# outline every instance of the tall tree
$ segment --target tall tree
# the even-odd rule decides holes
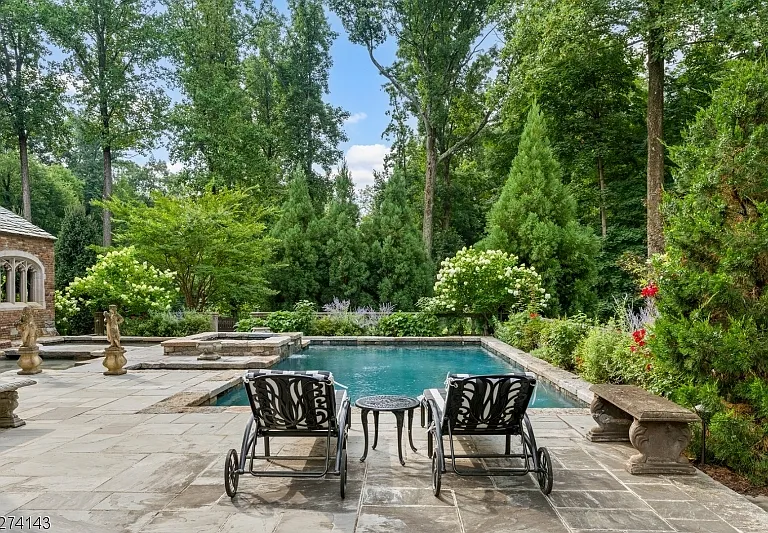
[[[511,24],[504,26],[505,44],[502,54],[511,59],[512,77],[518,82],[517,93],[536,99],[547,117],[552,147],[563,170],[563,179],[568,183],[578,202],[578,219],[601,235],[601,249],[597,257],[599,308],[600,316],[609,316],[615,312],[615,298],[634,291],[634,283],[630,276],[616,265],[623,253],[646,255],[645,198],[646,193],[645,108],[645,93],[638,81],[642,68],[642,56],[629,42],[630,36],[612,26],[611,0],[592,0],[585,2],[573,2],[569,0],[528,0],[514,14]],[[511,98],[502,115],[512,132],[520,127],[523,102]],[[510,150],[508,146],[489,143],[493,149],[494,159],[502,159]]]
[[[56,40],[69,54],[65,66],[76,87],[75,101],[83,108],[83,118],[86,135],[100,142],[103,160],[103,198],[108,200],[112,196],[113,176],[112,163],[116,152],[126,149],[142,150],[151,147],[157,136],[162,114],[168,100],[158,82],[157,64],[162,55],[163,41],[161,18],[157,13],[155,0],[63,0],[52,5],[53,13],[51,31]],[[103,244],[110,247],[112,238],[111,214],[108,209],[103,209]]]
[[[292,173],[288,187],[287,197],[282,207],[281,214],[271,231],[271,236],[280,241],[276,248],[276,259],[280,266],[275,272],[272,278],[272,288],[277,291],[276,302],[280,308],[291,309],[300,300],[316,301],[319,288],[317,280],[317,261],[321,243],[315,238],[316,220],[315,209],[310,196],[306,177],[300,168]]]
[[[277,64],[282,50],[285,19],[274,6],[271,0],[262,0],[248,41],[253,49],[252,53],[246,57],[243,64],[246,90],[249,97],[253,120],[259,130],[260,142],[258,148],[266,160],[272,167],[275,175],[281,164],[283,129],[282,131],[279,109],[282,92],[279,84]]]
[[[596,300],[593,290],[595,279],[595,256],[599,247],[597,239],[590,229],[580,225],[576,217],[577,207],[575,199],[561,180],[561,170],[549,142],[543,116],[535,103],[531,108],[515,159],[499,199],[490,211],[487,228],[488,236],[482,242],[483,248],[500,250],[516,255],[525,264],[534,266],[541,274],[544,287],[552,296],[552,303],[549,308],[554,313],[571,313],[591,311]]]
[[[57,290],[62,290],[77,277],[84,276],[88,267],[93,265],[97,259],[97,253],[91,246],[100,243],[98,227],[92,217],[88,215],[82,204],[68,208],[62,222],[57,241],[54,246],[55,256],[55,286]]]
[[[646,200],[647,222],[647,252],[649,256],[664,251],[662,216],[660,208],[665,176],[665,138],[664,134],[665,88],[667,81],[667,62],[677,54],[683,53],[690,44],[715,39],[713,32],[722,10],[731,11],[734,16],[743,10],[745,5],[754,2],[711,2],[703,0],[621,0],[610,5],[617,17],[613,20],[613,28],[622,28],[643,43],[646,62],[647,100],[646,118],[647,134],[647,185]]]
[[[245,46],[245,38],[251,18],[248,6],[240,0],[167,0],[170,27],[171,58],[176,66],[176,79],[184,97],[182,102],[175,107],[172,119],[174,138],[172,153],[175,159],[185,162],[194,177],[203,181],[203,185],[209,181],[225,186],[257,186],[261,195],[274,195],[276,191],[276,177],[264,153],[258,148],[263,145],[262,133],[254,122],[251,106],[245,86],[245,78],[241,54]]]
[[[286,165],[300,165],[308,179],[310,192],[317,206],[322,206],[327,196],[329,185],[326,178],[318,173],[315,167],[321,167],[327,174],[340,159],[343,153],[338,149],[338,143],[348,140],[341,126],[350,113],[326,103],[323,99],[328,93],[328,77],[332,62],[330,48],[337,35],[330,27],[325,14],[322,2],[318,0],[288,0],[290,22],[279,59],[277,72],[282,94],[278,111],[281,121],[283,156]]]
[[[0,4],[0,114],[4,115],[8,130],[2,132],[3,137],[12,137],[17,145],[20,163],[22,202],[22,214],[28,220],[32,220],[28,155],[31,139],[53,133],[61,123],[63,111],[62,100],[64,89],[53,63],[47,60],[48,54],[44,40],[43,30],[42,3],[37,0],[6,0]]]
[[[433,280],[433,266],[427,258],[417,223],[419,219],[411,206],[403,170],[396,169],[384,187],[381,200],[371,214],[364,218],[361,224],[361,233],[368,249],[369,293],[376,295],[379,303],[389,302],[401,310],[412,310],[420,297],[429,294]]]
[[[29,167],[32,215],[32,222],[53,235],[57,235],[68,208],[82,204],[83,192],[83,184],[69,169],[57,164],[49,165],[43,164],[33,155],[29,160]],[[5,153],[0,152],[0,204],[17,213],[21,213],[21,185],[18,179],[20,172],[20,162],[17,156],[9,152]]]
[[[495,51],[494,47],[484,48],[485,38],[495,29],[493,0],[389,0],[373,4],[367,0],[334,0],[330,3],[341,19],[351,41],[365,47],[372,62],[399,95],[406,100],[410,113],[417,117],[422,126],[426,153],[422,230],[423,239],[428,255],[432,254],[434,201],[439,165],[477,137],[492,119],[501,104],[500,94],[489,89],[472,95],[470,106],[465,102],[462,108],[478,110],[471,115],[470,125],[458,131],[456,137],[442,145],[438,142],[441,130],[449,123],[448,116],[456,98],[465,92],[466,81],[473,76],[480,78],[473,85],[487,89],[492,83],[493,70],[488,59]],[[383,65],[375,56],[376,49],[394,36],[398,46],[396,61],[389,66]]]
[[[134,245],[138,256],[158,269],[174,271],[186,308],[200,311],[211,308],[230,312],[245,304],[263,304],[272,292],[267,285],[267,275],[270,270],[273,240],[265,234],[264,211],[251,209],[252,202],[247,192],[239,190],[226,190],[214,192],[209,189],[198,195],[175,196],[153,193],[151,205],[135,202],[126,202],[115,197],[105,206],[113,211],[119,224],[116,234],[117,243]]]
[[[310,226],[310,231],[317,235],[316,242],[322,243],[322,252],[318,260],[318,281],[321,288],[320,295],[321,302],[330,302],[333,298],[348,299],[355,305],[364,305],[372,303],[369,296],[363,292],[368,276],[366,261],[366,248],[361,236],[358,226],[360,216],[359,209],[355,202],[353,181],[345,163],[340,169],[334,180],[332,197],[323,216],[314,224]]]

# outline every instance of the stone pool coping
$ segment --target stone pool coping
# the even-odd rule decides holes
[[[303,338],[310,345],[331,346],[431,345],[436,346],[480,346],[493,354],[537,375],[539,379],[549,384],[562,394],[585,405],[573,408],[581,412],[592,400],[593,394],[589,389],[591,383],[578,376],[511,346],[493,337],[483,336],[419,337],[382,337],[374,336],[340,337],[307,336]],[[209,405],[220,394],[239,384],[243,375],[242,368],[236,369],[229,366],[239,361],[187,362],[186,364],[219,371],[208,379],[189,390],[183,391],[166,398],[142,411],[148,413],[215,412],[229,407]],[[133,368],[145,370],[160,368],[145,362],[136,364]],[[280,361],[283,357],[275,357],[268,361],[263,361],[271,366]],[[162,367],[168,369],[175,365],[163,363]],[[228,359],[242,359],[242,357],[233,357]],[[185,364],[180,363],[184,369],[188,369]]]

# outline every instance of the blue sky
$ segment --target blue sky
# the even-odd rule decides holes
[[[326,97],[326,101],[349,112],[351,116],[344,125],[348,141],[338,146],[344,153],[357,188],[373,183],[373,170],[381,168],[390,143],[381,136],[389,121],[386,111],[389,107],[389,97],[382,87],[384,80],[372,63],[364,47],[350,43],[338,16],[326,10],[332,28],[338,35],[332,47],[333,66],[329,74],[329,93]],[[395,56],[395,44],[391,39],[376,51],[377,60],[384,65],[390,64]],[[168,149],[164,146],[153,151],[154,159],[169,161]],[[287,6],[284,0],[275,0],[276,7],[288,17]],[[173,100],[178,101],[181,95],[173,89],[169,94]],[[146,162],[146,158],[137,154],[133,159],[138,163]]]

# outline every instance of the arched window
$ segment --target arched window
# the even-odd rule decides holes
[[[0,252],[0,308],[11,306],[15,307],[25,304],[38,304],[43,307],[45,306],[45,291],[44,287],[45,273],[44,267],[37,257],[32,254],[16,250],[5,250]]]

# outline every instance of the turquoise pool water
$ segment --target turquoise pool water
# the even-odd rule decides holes
[[[495,374],[512,372],[521,370],[479,347],[373,346],[369,347],[347,346],[312,346],[280,362],[274,368],[286,370],[327,370],[332,372],[337,383],[347,386],[349,394],[353,402],[360,397],[379,394],[418,396],[427,388],[443,388],[447,372],[478,374]],[[578,403],[559,393],[551,386],[539,380],[531,406],[536,408],[557,407],[581,407]],[[217,398],[216,405],[249,405],[244,389],[240,386],[230,390]]]

